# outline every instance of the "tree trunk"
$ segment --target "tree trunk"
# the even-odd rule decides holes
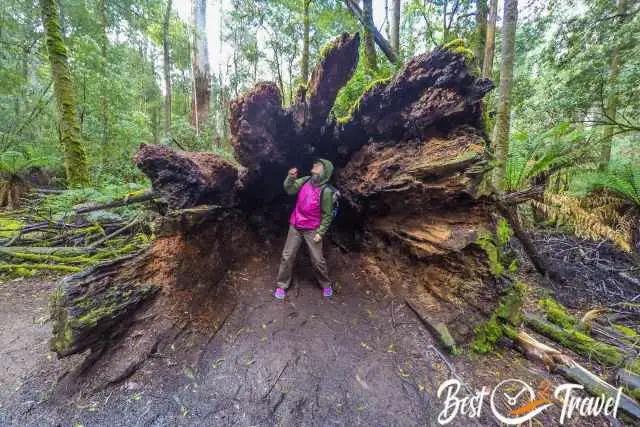
[[[621,64],[620,47],[616,44],[613,49],[612,53],[610,69],[609,84],[611,88],[611,94],[606,101],[606,109],[605,114],[609,120],[615,120],[617,108],[618,99],[616,91],[616,85]],[[599,166],[599,170],[607,170],[610,161],[612,144],[614,129],[614,125],[607,125],[604,130],[602,139]],[[618,22],[622,21],[626,5],[626,0],[618,0],[616,12],[618,16]]]
[[[482,78],[491,78],[493,67],[495,44],[495,37],[497,14],[498,0],[490,0],[486,29],[486,38],[484,46],[484,57],[482,65]]]
[[[375,42],[391,63],[397,63],[398,59],[396,54],[389,43],[380,33],[372,23],[365,20],[362,9],[361,9],[356,0],[343,0],[353,15],[364,27],[369,29],[373,33]]]
[[[165,88],[164,110],[165,122],[165,137],[169,137],[171,132],[171,110],[172,94],[170,70],[171,68],[170,54],[169,39],[169,26],[171,14],[172,0],[167,0],[167,6],[164,17],[163,24],[163,51],[164,61],[163,65]]]
[[[109,384],[130,374],[152,353],[160,350],[182,326],[177,319],[186,311],[210,324],[216,311],[201,313],[200,306],[227,302],[232,296],[217,295],[217,283],[231,264],[248,262],[242,250],[265,243],[249,229],[267,230],[285,225],[288,214],[283,205],[282,180],[291,166],[306,167],[318,156],[332,160],[336,166],[335,181],[343,196],[340,215],[332,227],[348,239],[353,250],[361,254],[368,280],[381,285],[402,284],[400,292],[421,312],[428,310],[430,320],[460,345],[470,341],[475,327],[494,311],[505,287],[491,275],[487,255],[475,242],[479,233],[492,230],[493,199],[487,197],[482,182],[489,169],[489,157],[483,137],[481,106],[483,96],[493,87],[489,80],[478,80],[467,68],[464,55],[441,48],[414,58],[391,79],[377,84],[364,93],[349,122],[340,124],[329,115],[339,90],[350,80],[357,66],[360,36],[345,34],[331,41],[311,76],[307,92],[299,93],[293,105],[284,109],[279,85],[265,81],[231,102],[229,124],[237,164],[231,164],[215,154],[176,151],[164,146],[142,145],[134,161],[151,180],[154,193],[160,200],[160,216],[156,228],[158,237],[146,252],[71,277],[60,284],[53,302],[54,336],[51,347],[62,357],[91,348],[91,365],[76,383]]]
[[[370,70],[377,71],[378,67],[377,62],[377,57],[375,47],[373,31],[371,29],[374,25],[373,17],[372,0],[363,0],[363,19],[365,23],[364,28],[364,47],[366,63]]]
[[[196,129],[198,135],[208,119],[210,100],[210,70],[208,54],[208,43],[206,31],[206,0],[193,0],[193,17],[194,35],[192,64],[194,87],[192,105],[192,124]]]
[[[392,0],[392,7],[391,30],[391,45],[396,55],[400,56],[400,31],[401,9],[401,0]]]
[[[64,43],[57,13],[56,0],[40,0],[43,24],[45,29],[47,49],[54,83],[54,90],[58,106],[61,140],[64,151],[64,162],[67,181],[68,186],[84,185],[89,182],[85,149],[81,140],[80,125],[76,110],[76,104],[68,61],[67,50]]]
[[[311,0],[303,0],[303,46],[301,64],[301,76],[302,84],[306,84],[308,80],[309,76],[309,44],[310,28],[309,11]]]
[[[108,39],[107,35],[108,23],[108,18],[105,0],[99,0],[99,8],[101,28],[100,36],[102,75],[102,92],[100,96],[102,121],[101,152],[103,165],[107,157],[107,153],[109,129],[109,109],[107,97],[108,89],[107,83],[108,79],[107,69],[108,63]]]
[[[485,44],[487,29],[487,23],[488,13],[487,0],[476,0],[476,12],[475,16],[476,20],[476,31],[477,43],[474,43],[474,55],[481,70],[483,67],[483,57],[485,50]]]
[[[505,0],[502,37],[502,60],[500,70],[500,78],[496,119],[493,135],[494,150],[496,159],[499,163],[495,169],[494,178],[494,184],[498,189],[502,189],[505,174],[509,148],[510,106],[510,96],[512,85],[512,81],[514,58],[515,37],[517,18],[517,0]]]

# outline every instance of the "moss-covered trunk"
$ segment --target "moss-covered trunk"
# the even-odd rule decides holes
[[[363,18],[365,22],[364,29],[364,47],[365,57],[367,65],[370,69],[375,71],[378,67],[377,62],[377,58],[375,49],[374,36],[372,29],[374,25],[372,11],[373,13],[372,4],[372,0],[363,0]]]
[[[68,185],[72,186],[81,185],[88,183],[88,171],[85,150],[81,140],[79,119],[77,115],[71,75],[68,63],[67,49],[64,44],[55,0],[40,0],[43,24],[45,31],[47,48],[53,77],[55,94],[59,112],[60,134],[64,152],[64,163]]]
[[[495,126],[493,136],[493,140],[495,155],[499,163],[495,169],[494,178],[494,183],[498,188],[502,188],[504,178],[506,171],[506,164],[508,156],[509,142],[510,110],[510,97],[512,82],[515,47],[515,36],[517,17],[517,0],[505,0],[503,25],[502,44],[502,60],[500,68],[500,78],[497,109]]]

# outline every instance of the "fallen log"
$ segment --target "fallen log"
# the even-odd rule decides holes
[[[18,253],[23,253],[37,255],[71,256],[78,256],[97,253],[96,249],[88,247],[71,247],[57,246],[49,247],[27,246],[13,246],[11,247],[0,247],[0,254],[7,255],[12,255]]]
[[[533,314],[525,312],[523,318],[526,325],[535,331],[557,342],[567,348],[586,357],[591,358],[607,366],[623,367],[636,374],[640,373],[640,361],[635,354],[629,353],[621,349],[596,340],[585,334],[574,330],[567,330],[548,322]]]
[[[53,302],[54,349],[61,357],[90,348],[95,352],[107,348],[84,375],[106,384],[130,372],[176,324],[167,307],[179,307],[191,313],[194,304],[216,303],[216,284],[234,262],[246,262],[241,251],[262,243],[250,230],[286,230],[289,207],[281,186],[289,167],[307,168],[318,155],[335,162],[335,182],[345,196],[341,211],[332,228],[344,232],[350,248],[360,251],[363,260],[371,260],[368,277],[401,288],[419,311],[429,304],[429,319],[447,329],[455,343],[465,344],[473,338],[475,328],[494,313],[505,287],[492,273],[488,253],[476,242],[479,235],[494,230],[494,205],[483,182],[490,168],[482,111],[482,98],[493,86],[489,80],[478,79],[467,67],[466,56],[441,47],[410,60],[395,76],[368,89],[354,107],[349,119],[337,121],[329,113],[339,89],[349,80],[358,61],[359,35],[343,35],[328,44],[307,88],[290,108],[282,108],[282,95],[274,83],[262,82],[230,103],[231,140],[239,166],[211,153],[189,153],[162,146],[142,145],[134,161],[151,179],[154,193],[167,204],[155,226],[157,240],[118,275],[114,272],[106,284],[106,270],[95,269],[77,278],[79,286],[61,284],[59,297]],[[79,321],[84,312],[72,290],[87,289],[82,295],[93,299],[92,310],[99,310],[112,292],[123,294],[146,288],[135,309],[119,300],[123,309],[106,317],[100,327]],[[113,357],[141,331],[146,338],[144,346],[131,349],[125,365]],[[126,271],[137,272],[135,277],[127,277]]]
[[[446,325],[442,322],[435,321],[432,319],[414,304],[407,300],[405,302],[432,334],[436,336],[442,346],[453,355],[457,354],[459,350],[457,349],[455,341],[451,335]]]
[[[139,203],[147,201],[152,200],[156,197],[153,192],[147,191],[142,194],[132,196],[128,196],[122,199],[112,201],[107,203],[81,207],[83,208],[74,209],[75,214],[82,214],[100,210],[110,209],[118,207],[126,206],[132,204]]]
[[[609,398],[616,399],[618,394],[618,389],[609,384],[576,362],[570,357],[557,350],[538,341],[523,330],[519,330],[516,335],[512,337],[516,343],[519,349],[525,356],[531,360],[542,362],[549,368],[559,373],[569,380],[581,385],[590,393],[597,397],[604,395]],[[628,414],[636,418],[640,418],[640,405],[635,400],[624,394],[620,395],[619,408]]]

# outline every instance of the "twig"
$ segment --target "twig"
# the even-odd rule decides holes
[[[265,399],[270,394],[272,390],[275,386],[279,380],[283,373],[286,369],[290,361],[291,360],[287,360],[287,361],[281,370],[279,374],[266,393],[262,398],[263,399]]]
[[[127,197],[104,204],[96,205],[76,209],[72,210],[77,214],[80,214],[100,210],[108,209],[151,200],[155,198],[155,194],[151,191],[147,191],[140,195],[131,197]]]
[[[88,245],[87,244],[87,248],[95,248],[106,241],[126,231],[131,228],[135,225],[139,223],[139,221],[136,217],[134,220],[122,227],[108,235]]]
[[[446,357],[446,356],[439,351],[433,344],[429,344],[428,348],[432,349],[441,359],[446,365],[449,370],[450,374],[458,380],[465,388],[469,394],[472,394],[472,391],[465,381],[456,373],[455,369],[451,363]]]

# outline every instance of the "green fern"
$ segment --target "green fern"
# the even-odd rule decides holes
[[[544,173],[551,174],[590,161],[590,143],[585,137],[583,129],[571,127],[567,124],[561,124],[535,137],[530,137],[525,131],[514,134],[511,145],[512,148],[508,155],[505,179],[505,187],[507,191],[511,191],[523,189],[529,186],[533,179]]]
[[[640,207],[640,167],[634,167],[629,163],[624,164],[615,165],[607,171],[598,171],[594,170],[583,173],[580,177],[583,186],[583,191],[588,192],[600,189],[604,189],[631,203],[637,207]]]

